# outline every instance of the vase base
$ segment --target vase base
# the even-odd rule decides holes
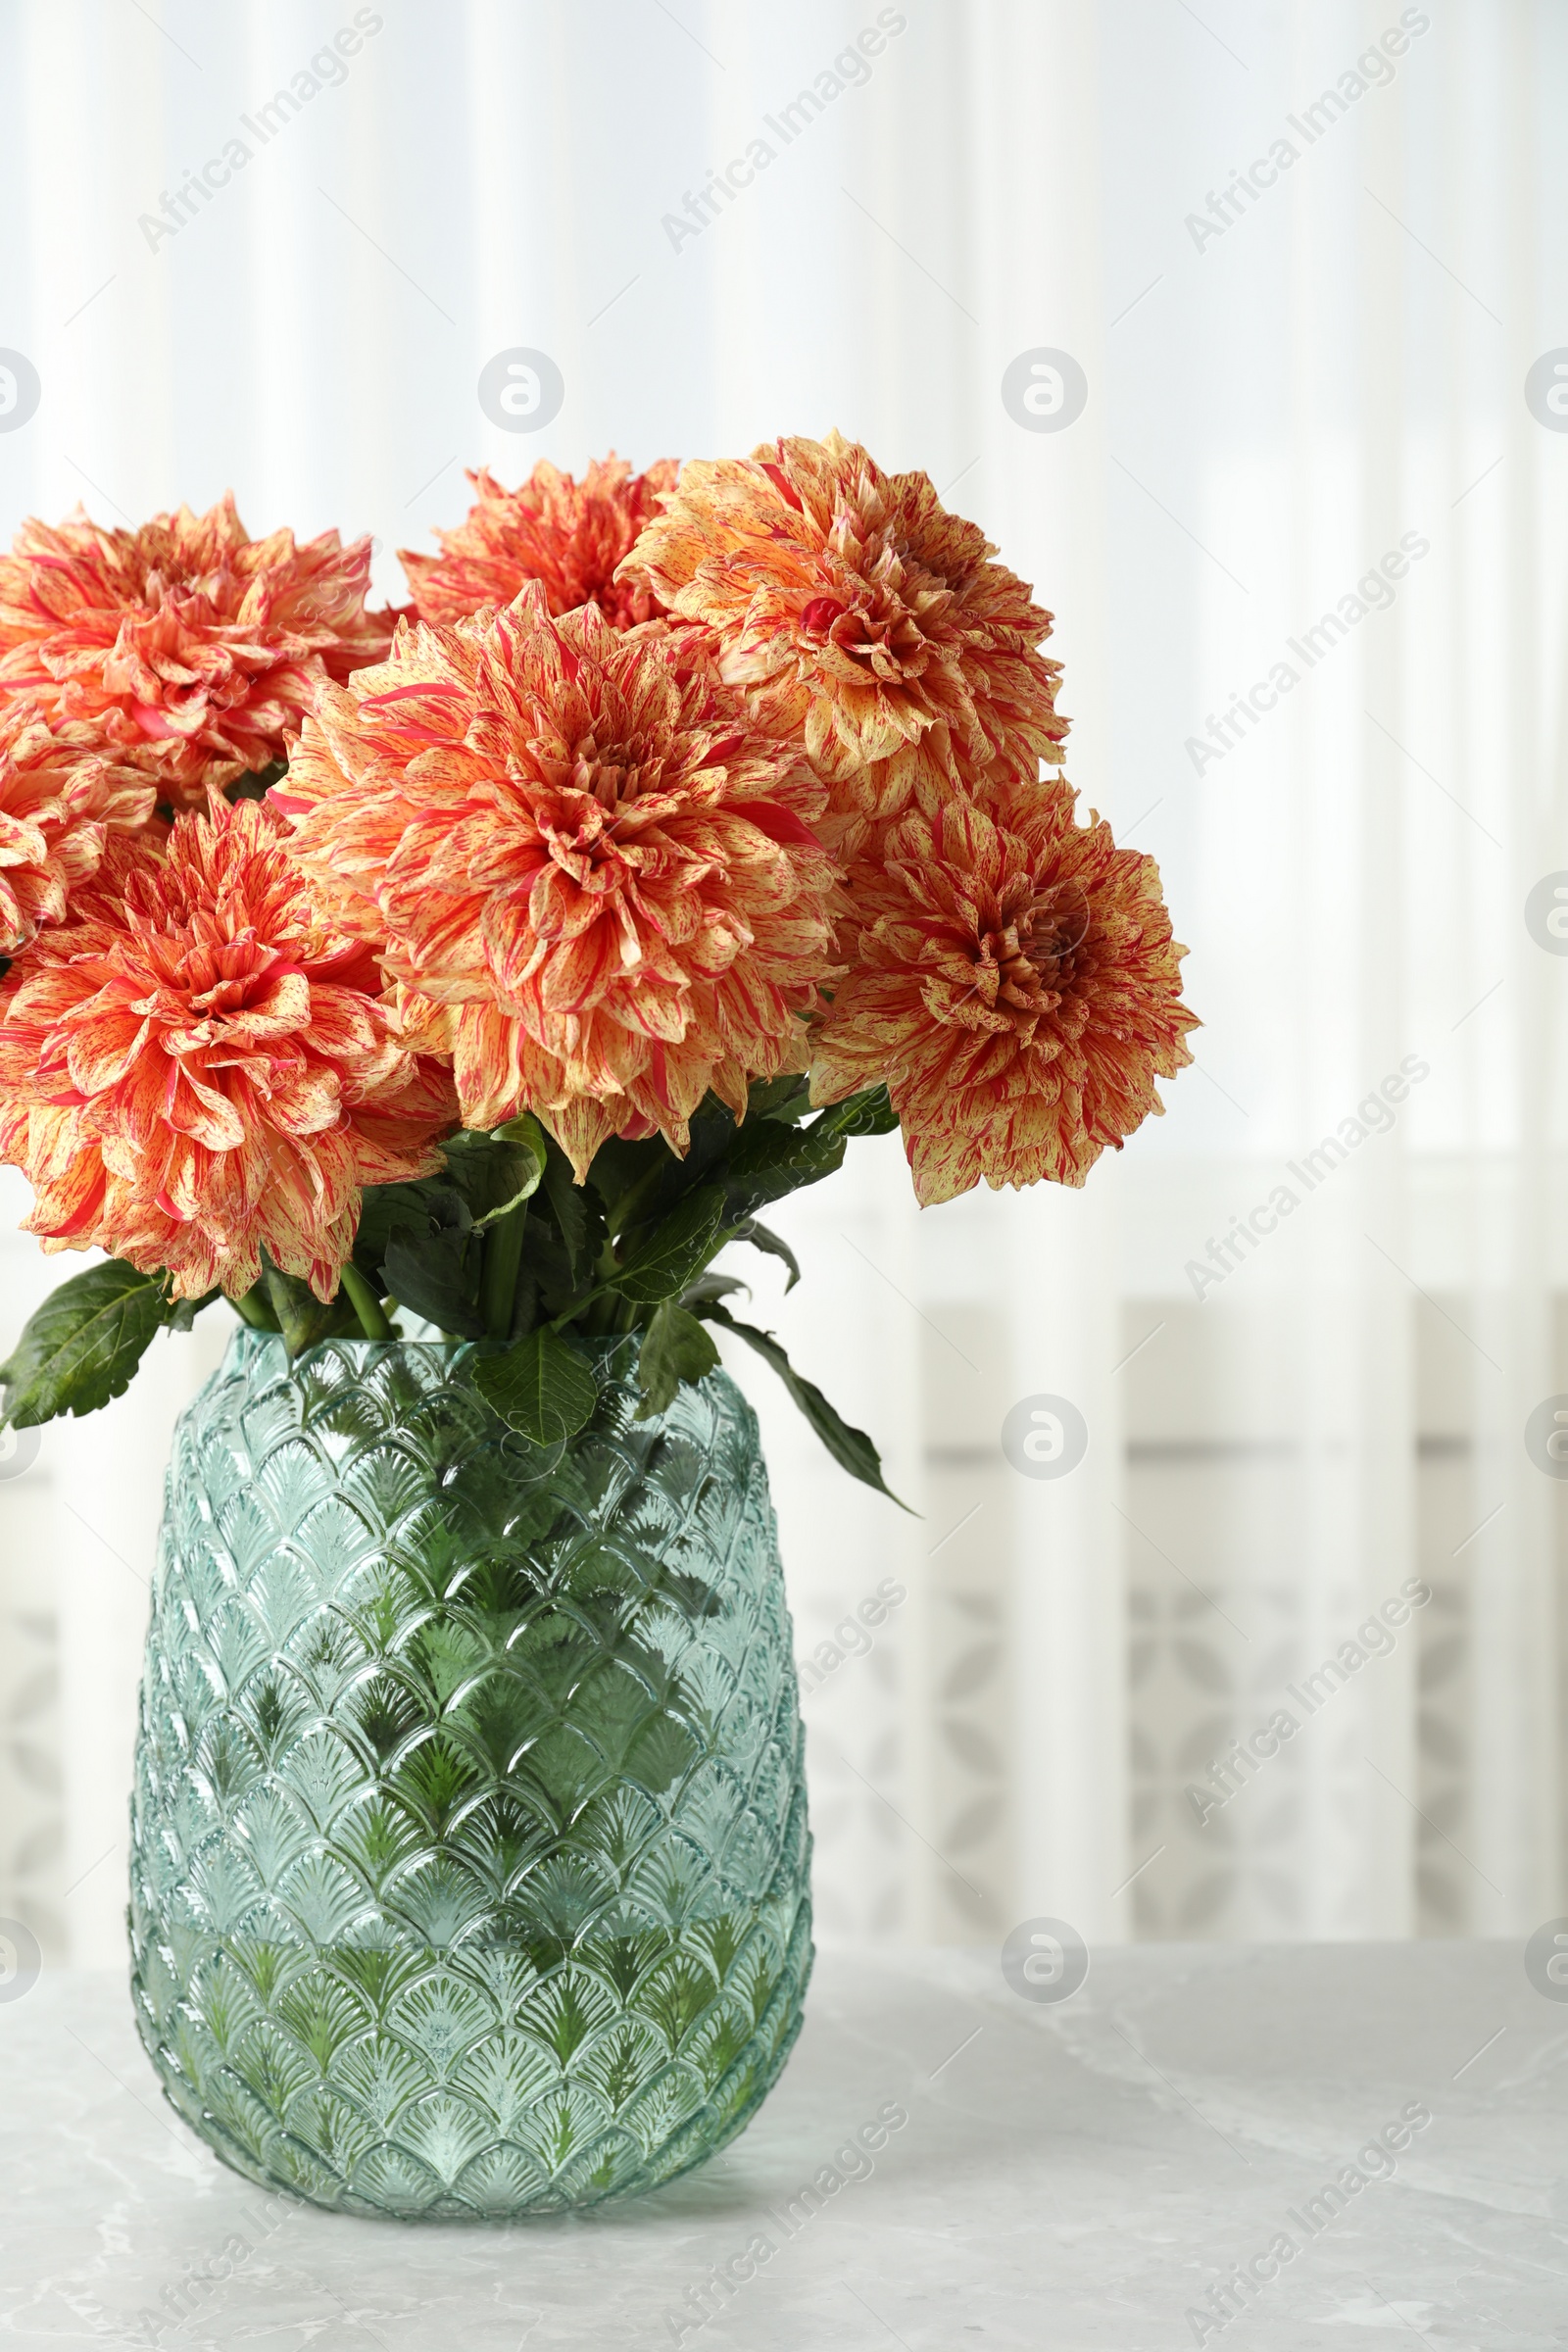
[[[172,2107],[224,2163],[247,2179],[329,2210],[374,2218],[495,2221],[591,2206],[647,2192],[694,2169],[740,2133],[779,2076],[798,2034],[812,1956],[808,1902],[800,1899],[793,1918],[734,1915],[566,1945],[546,1939],[468,1950],[337,1946],[306,1954],[299,1947],[204,1937],[173,1980],[168,1947],[141,1943],[132,1984],[140,2034]]]

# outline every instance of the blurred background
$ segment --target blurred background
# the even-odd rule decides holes
[[[924,468],[1055,612],[1072,781],[1162,871],[1202,1029],[1167,1108],[1078,1194],[987,1195],[917,1213],[897,1138],[857,1145],[841,1177],[778,1211],[807,1273],[791,1296],[751,1258],[759,1317],[880,1446],[908,1518],[836,1470],[755,1357],[734,1366],[762,1419],[804,1667],[822,1936],[999,1944],[1018,1921],[1050,1914],[1092,1939],[1525,1934],[1565,1902],[1561,1406],[1568,1415],[1568,1252],[1560,1211],[1568,1095],[1568,672],[1563,660],[1568,441],[1568,15],[1544,0],[1102,0],[508,1],[375,0],[9,0],[0,7],[0,529],[74,508],[118,524],[234,489],[247,527],[374,534],[377,601],[402,601],[396,552],[462,518],[475,464],[513,485],[539,460],[742,454],[769,435],[842,428],[892,469]],[[226,1339],[217,1309],[189,1337],[162,1336],[125,1398],[0,1459],[0,1903],[60,1958],[119,1964],[135,1686],[170,1428]],[[0,1347],[64,1271],[16,1232],[27,1188],[0,1171]],[[519,351],[554,363],[563,396],[515,418],[480,383]]]

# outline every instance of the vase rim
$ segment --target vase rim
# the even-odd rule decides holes
[[[474,1339],[455,1335],[417,1336],[398,1334],[389,1340],[373,1340],[355,1333],[330,1334],[314,1343],[289,1359],[282,1333],[269,1331],[239,1320],[230,1334],[227,1352],[261,1352],[273,1346],[283,1351],[291,1371],[306,1363],[322,1348],[348,1348],[367,1355],[379,1351],[417,1352],[450,1357],[461,1351],[514,1345],[485,1337]],[[612,1353],[637,1340],[637,1333],[579,1335],[580,1344],[595,1353]]]

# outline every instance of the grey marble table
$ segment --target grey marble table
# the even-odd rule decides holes
[[[495,2229],[362,2223],[266,2196],[221,2168],[166,2110],[133,2035],[123,1984],[108,1977],[49,1975],[0,2010],[0,2332],[26,2345],[256,2346],[270,2352],[474,2352],[671,2345],[927,2352],[956,2347],[1305,2347],[1568,2345],[1568,2008],[1532,1989],[1514,1944],[1427,1944],[1105,1947],[1070,2001],[1033,2004],[1008,1989],[992,1955],[906,1951],[822,1955],[803,2038],[780,2086],[741,2141],[703,2172],[628,2207]]]

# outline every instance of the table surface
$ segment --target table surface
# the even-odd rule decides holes
[[[1429,1943],[1103,1947],[1074,1997],[1055,2005],[1021,2000],[988,1953],[880,1949],[820,1954],[804,2034],[783,2080],[742,2139],[698,2174],[624,2207],[498,2227],[367,2223],[267,2196],[220,2166],[166,2109],[134,2036],[124,1984],[111,1976],[50,1974],[0,2010],[0,2331],[26,2345],[254,2346],[275,2352],[502,2352],[673,2345],[849,2352],[1175,2347],[1191,2343],[1358,2352],[1375,2344],[1533,2349],[1568,2344],[1568,2011],[1531,1988],[1515,1944]],[[1209,2290],[1239,2271],[1227,2318]]]

